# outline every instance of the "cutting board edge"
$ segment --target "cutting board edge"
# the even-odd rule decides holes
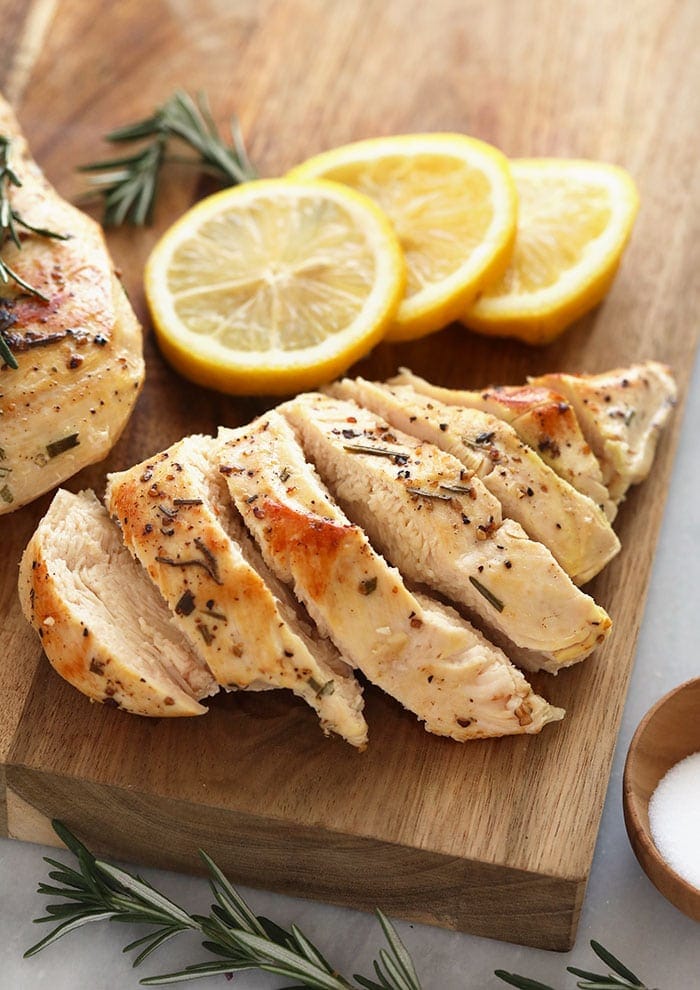
[[[539,874],[413,848],[383,840],[328,831],[320,844],[318,830],[222,808],[199,806],[181,800],[68,777],[58,778],[35,768],[12,764],[6,767],[9,839],[60,846],[51,829],[51,820],[58,817],[98,855],[160,869],[199,874],[204,872],[195,850],[204,847],[234,883],[368,912],[379,906],[390,915],[409,921],[564,953],[573,947],[588,876],[576,878]],[[162,818],[171,817],[172,846],[165,850],[162,838]]]

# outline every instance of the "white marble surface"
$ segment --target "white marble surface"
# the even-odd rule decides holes
[[[700,927],[664,900],[643,874],[628,844],[621,808],[621,777],[628,742],[643,713],[666,691],[700,672],[696,631],[700,624],[697,589],[700,585],[700,459],[697,455],[697,437],[700,424],[700,367],[696,369],[654,568],[633,678],[625,710],[593,866],[575,948],[565,955],[524,948],[426,927],[403,924],[397,925],[415,960],[425,990],[490,990],[506,986],[492,975],[497,967],[525,974],[564,990],[576,984],[565,972],[566,965],[597,969],[587,941],[596,937],[629,964],[649,986],[672,990],[700,990]],[[120,947],[134,936],[128,928],[103,924],[79,931],[30,960],[22,960],[22,951],[44,931],[30,922],[42,912],[43,899],[33,892],[46,873],[41,857],[49,851],[18,842],[0,841],[0,990],[127,990],[138,985],[138,976],[168,971],[204,957],[193,938],[183,937],[147,962],[142,973],[134,973]],[[263,892],[243,890],[255,909],[284,925],[295,921],[326,953],[342,973],[370,973],[372,958],[381,941],[377,923],[367,915]],[[143,874],[191,910],[206,911],[210,898],[204,880],[146,870]],[[222,976],[187,984],[205,989],[233,985],[239,990],[280,986],[285,982],[269,976],[240,974],[229,985]]]

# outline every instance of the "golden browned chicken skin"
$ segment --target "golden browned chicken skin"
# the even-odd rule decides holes
[[[66,236],[63,241],[21,231],[22,249],[8,242],[2,246],[3,259],[25,281],[46,298],[27,292],[14,281],[0,284],[0,331],[18,366],[0,365],[0,514],[15,510],[75,474],[78,470],[105,457],[122,432],[136,400],[144,378],[141,329],[117,277],[99,224],[58,196],[32,159],[10,106],[0,96],[0,134],[11,139],[11,163],[23,185],[11,191],[12,207],[31,223]]]

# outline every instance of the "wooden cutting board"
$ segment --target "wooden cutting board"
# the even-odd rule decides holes
[[[423,130],[461,130],[493,142],[511,156],[555,155],[606,159],[629,167],[640,187],[643,208],[616,284],[602,307],[545,350],[478,338],[456,327],[414,344],[379,347],[358,369],[367,376],[388,376],[402,363],[444,385],[477,386],[557,369],[596,371],[650,357],[672,364],[684,398],[698,336],[698,120],[700,9],[694,1],[608,2],[417,0],[180,0],[1,3],[0,83],[14,101],[36,157],[64,196],[74,197],[83,187],[74,167],[101,154],[100,134],[147,113],[177,86],[207,90],[219,121],[236,109],[262,175],[275,175],[322,148],[367,136]],[[100,853],[175,869],[197,870],[196,848],[203,845],[237,881],[366,909],[377,905],[398,916],[558,950],[571,947],[590,866],[682,414],[682,403],[663,438],[651,480],[630,495],[616,523],[624,551],[589,588],[616,623],[608,644],[585,663],[535,685],[569,715],[537,736],[460,745],[427,735],[413,717],[375,689],[366,693],[372,745],[360,755],[338,740],[324,740],[309,709],[284,695],[217,698],[208,717],[188,721],[145,721],[90,704],[54,675],[19,612],[15,589],[18,558],[50,497],[0,520],[3,565],[0,577],[0,763],[3,830],[18,839],[48,841],[50,817],[61,817]],[[72,479],[68,488],[103,487],[105,472],[128,466],[187,433],[242,423],[267,406],[265,400],[233,400],[189,386],[164,365],[148,332],[148,383],[125,435],[107,461]],[[184,171],[165,184],[154,229],[111,232],[108,239],[132,299],[148,329],[141,285],[142,265],[158,233],[205,191]]]

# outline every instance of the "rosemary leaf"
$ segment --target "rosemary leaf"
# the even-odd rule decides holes
[[[431,499],[450,501],[452,500],[452,496],[438,491],[407,486],[406,491],[410,494]]]
[[[37,943],[24,952],[24,958],[29,958],[56,941],[60,938],[89,923],[112,919],[114,912],[94,910],[94,911],[85,912],[71,920],[65,922],[59,926]]]
[[[408,455],[399,449],[392,449],[388,447],[382,447],[369,444],[349,443],[343,445],[343,449],[351,453],[358,453],[391,458],[395,458],[398,462],[405,463],[408,459]]]
[[[45,884],[39,884],[37,891],[38,893],[50,896],[58,896],[83,901],[88,900],[91,896],[90,892],[83,890],[79,890],[67,888],[60,888]]]
[[[597,956],[604,962],[616,973],[635,987],[642,988],[643,985],[639,978],[628,969],[608,950],[595,940],[591,940],[590,945]]]
[[[350,986],[346,981],[329,973],[314,963],[302,957],[297,953],[250,932],[238,931],[232,933],[234,940],[255,955],[258,968],[271,972],[296,978],[303,978],[308,986],[318,988],[318,990],[349,990]]]
[[[440,489],[449,492],[453,492],[453,493],[470,495],[474,489],[470,486],[456,483],[448,484],[444,483],[439,485]]]
[[[174,929],[165,928],[157,932],[148,936],[147,943],[144,948],[135,958],[132,964],[134,968],[138,967],[143,961],[164,944],[171,939],[180,934],[179,930]],[[134,948],[134,943],[131,943],[129,947],[125,947],[124,952]],[[138,940],[146,942],[146,940]]]
[[[368,978],[355,974],[354,978],[363,989],[364,990],[385,990],[384,984],[380,984]]]
[[[503,602],[499,599],[476,578],[470,575],[469,578],[470,582],[476,589],[498,612],[502,612],[504,608]]]
[[[555,988],[537,981],[501,970],[496,970],[495,975],[504,982],[521,990],[555,990]]]
[[[161,986],[178,984],[209,976],[222,975],[227,975],[240,968],[229,964],[213,962],[191,967],[182,971],[170,974],[165,974],[158,976],[142,978],[139,983],[143,986]]]
[[[398,934],[388,918],[380,909],[376,909],[376,914],[379,920],[386,939],[396,960],[409,984],[410,990],[420,990],[420,984],[411,958]]]
[[[590,983],[596,984],[610,979],[609,975],[604,975],[593,973],[589,971],[579,969],[575,967],[567,967],[567,972],[568,972]],[[623,985],[619,981],[615,981],[618,987]]]
[[[305,936],[296,925],[292,925],[291,931],[294,943],[298,949],[308,961],[331,974],[333,971],[330,965],[317,949]]]
[[[398,990],[413,990],[413,984],[408,981],[402,969],[395,959],[384,949],[380,949],[380,956],[381,963],[385,971],[387,978],[393,981],[390,985],[398,988]]]
[[[0,359],[12,369],[17,370],[19,366],[1,331],[0,332]],[[2,262],[0,262],[0,273],[3,269]]]
[[[150,885],[118,868],[96,860],[95,867],[108,877],[118,883],[128,894],[159,912],[177,922],[185,928],[195,927],[192,923],[190,916],[169,899],[155,890]],[[120,899],[126,901],[126,898]]]

